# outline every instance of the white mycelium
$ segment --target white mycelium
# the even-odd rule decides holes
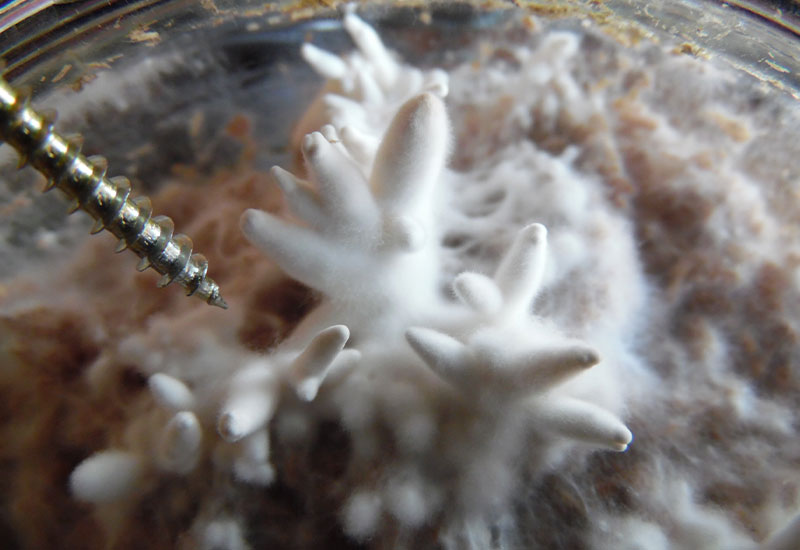
[[[342,130],[342,138],[350,151],[362,165],[371,163],[377,143],[398,107],[412,96],[421,92],[429,91],[441,97],[446,96],[448,91],[448,78],[445,72],[437,69],[427,72],[401,63],[394,54],[386,49],[374,29],[352,13],[347,13],[342,23],[359,49],[341,58],[307,43],[301,49],[302,56],[319,75],[327,79],[325,85],[299,122],[294,133],[293,142],[299,143],[306,134],[320,130],[326,123]]]
[[[115,369],[129,363],[148,376],[149,393],[130,402],[122,429],[110,431],[107,448],[85,459],[71,474],[71,490],[77,499],[97,504],[97,515],[111,534],[134,505],[169,483],[167,504],[177,506],[184,487],[198,500],[186,537],[191,547],[244,549],[256,534],[260,502],[277,486],[328,499],[299,505],[323,517],[335,515],[349,537],[379,548],[461,548],[576,547],[572,539],[597,548],[747,548],[757,538],[770,550],[795,548],[799,520],[768,537],[792,512],[790,487],[755,507],[765,516],[751,520],[761,531],[746,534],[732,512],[715,505],[699,479],[714,478],[724,492],[728,467],[763,453],[766,442],[792,439],[787,414],[719,365],[728,361],[723,328],[700,324],[689,326],[709,341],[701,361],[676,343],[665,320],[670,297],[652,298],[639,261],[641,248],[663,239],[670,250],[670,233],[636,233],[594,173],[619,177],[620,135],[635,141],[640,131],[657,146],[641,147],[660,160],[662,150],[682,153],[680,165],[693,166],[696,146],[685,145],[688,137],[656,124],[622,100],[578,84],[574,70],[581,53],[576,34],[547,32],[535,49],[503,52],[518,68],[487,64],[477,79],[472,64],[454,69],[452,83],[444,72],[410,68],[384,47],[374,30],[350,12],[343,22],[359,50],[340,57],[306,43],[301,55],[327,82],[300,122],[292,141],[305,162],[294,174],[276,166],[271,173],[284,198],[284,208],[245,211],[240,223],[246,237],[291,277],[317,291],[322,301],[283,342],[265,356],[245,350],[234,332],[237,320],[226,324],[206,310],[150,319],[146,330],[104,350],[87,375],[96,396],[113,391]],[[727,444],[709,445],[702,431],[686,425],[705,420],[686,411],[710,404],[759,431],[736,431]],[[589,520],[577,539],[547,532],[572,523],[560,516],[551,530],[546,514],[562,508]],[[307,464],[328,458],[345,466],[323,481],[304,471]],[[713,228],[725,244],[741,213],[725,218],[727,202]],[[597,453],[626,450],[633,436],[621,419],[631,416],[642,428],[630,454]],[[341,429],[348,441],[317,446],[323,432]],[[716,202],[732,201],[731,184],[744,194],[743,182],[730,177]],[[653,351],[637,349],[645,315]],[[753,227],[778,235],[765,213]],[[629,124],[628,135],[589,132]],[[675,161],[666,155],[660,174],[675,174]],[[757,230],[736,245],[757,247]],[[448,102],[462,117],[448,121]],[[681,212],[691,219],[692,209],[681,202]],[[642,160],[642,150],[632,147],[634,161]]]
[[[385,526],[381,514],[407,528],[417,528],[443,512],[443,503],[450,503],[446,525],[465,517],[488,517],[508,500],[520,462],[530,465],[546,459],[549,440],[566,438],[620,451],[626,449],[632,434],[615,415],[598,406],[557,391],[558,386],[600,361],[596,352],[587,345],[572,341],[532,314],[532,305],[543,279],[547,255],[545,227],[536,223],[521,229],[493,276],[464,272],[452,281],[457,303],[439,287],[443,279],[442,221],[456,175],[445,169],[449,135],[445,105],[437,94],[425,91],[401,104],[383,136],[368,135],[358,125],[365,119],[376,120],[377,129],[387,126],[373,100],[365,100],[357,117],[335,112],[331,124],[305,137],[301,143],[309,178],[303,181],[277,168],[273,173],[285,194],[294,221],[256,210],[246,211],[241,223],[246,236],[293,277],[324,293],[324,302],[299,328],[291,342],[302,342],[321,327],[340,322],[351,328],[354,347],[361,352],[361,359],[342,382],[321,397],[350,433],[355,445],[353,468],[357,471],[378,461],[382,480],[366,484],[354,493],[344,515],[346,530],[355,537],[365,538]],[[306,54],[322,74],[350,83],[365,68],[363,62],[350,67],[306,45]],[[357,44],[374,44],[371,30],[350,14],[345,21]],[[363,55],[375,63],[389,63],[391,59],[382,49],[379,56]],[[396,456],[379,456],[389,446],[397,449]],[[538,441],[534,452],[523,458],[532,441]],[[358,134],[357,144],[338,137]],[[394,64],[388,74],[395,75],[403,70]],[[316,102],[331,105],[326,93]]]
[[[269,485],[281,474],[270,461],[270,445],[303,443],[321,421],[331,420],[345,427],[353,446],[344,482],[350,488],[339,512],[345,531],[357,540],[441,524],[441,542],[463,548],[463,526],[469,521],[473,547],[488,539],[490,526],[513,494],[519,473],[547,469],[578,443],[623,452],[633,436],[616,415],[588,397],[584,387],[564,385],[601,361],[597,351],[534,314],[534,303],[546,277],[547,229],[536,222],[521,227],[491,275],[469,270],[452,277],[455,253],[442,245],[445,232],[458,223],[451,211],[461,176],[445,168],[452,141],[445,102],[447,76],[438,70],[427,74],[404,65],[383,47],[374,30],[350,13],[343,22],[360,50],[342,59],[307,43],[302,55],[329,82],[299,125],[305,137],[298,139],[308,174],[303,179],[277,167],[272,172],[290,210],[284,215],[249,209],[241,218],[244,234],[292,277],[319,291],[324,299],[288,340],[267,356],[251,357],[243,351],[229,350],[239,365],[214,365],[213,337],[200,346],[185,341],[185,355],[154,359],[142,351],[163,335],[157,323],[149,335],[135,336],[117,352],[137,356],[149,367],[152,402],[130,425],[118,447],[89,456],[71,475],[72,490],[78,499],[107,505],[133,498],[161,475],[189,475],[210,459],[214,470],[228,473],[233,483]],[[200,546],[242,548],[241,530],[235,521],[213,516],[213,495],[192,529]],[[103,384],[102,358],[91,377],[99,391]]]

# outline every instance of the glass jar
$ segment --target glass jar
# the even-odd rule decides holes
[[[42,194],[34,169],[16,170],[16,153],[0,152],[2,369],[0,392],[5,409],[0,532],[11,548],[80,547],[293,548],[612,548],[791,547],[791,530],[775,536],[799,509],[795,409],[798,397],[800,253],[797,135],[798,95],[797,9],[792,3],[676,1],[664,5],[630,0],[599,2],[379,2],[348,7],[336,2],[175,2],[13,2],[0,11],[0,44],[9,83],[30,91],[34,108],[58,110],[57,132],[83,134],[83,153],[107,157],[110,175],[128,176],[137,195],[150,195],[155,214],[167,214],[204,255],[231,308],[220,312],[156,285],[152,272],[136,273],[134,254],[113,255],[114,243],[107,232],[90,238],[90,216],[67,213],[67,200],[57,193]],[[340,19],[352,9],[375,27],[402,67],[416,67],[429,77],[439,67],[449,74],[449,194],[438,204],[441,297],[453,306],[451,279],[464,270],[491,274],[520,227],[533,220],[547,224],[551,252],[533,312],[601,353],[602,362],[544,399],[565,395],[620,417],[636,437],[624,454],[587,450],[600,436],[542,408],[536,388],[525,399],[469,390],[464,409],[438,410],[441,382],[397,374],[397,386],[360,380],[308,409],[283,378],[277,415],[251,444],[229,441],[215,422],[242,365],[278,358],[327,296],[285,276],[240,234],[239,217],[247,207],[285,214],[286,204],[268,169],[275,164],[315,180],[302,144],[324,79],[307,65],[301,48],[307,41],[346,60],[353,43]],[[164,466],[160,449],[183,413],[193,413],[201,439],[190,472]],[[97,456],[122,473],[102,479],[120,495],[86,504],[74,478],[82,466]],[[166,373],[195,393],[191,406],[173,407],[152,379]],[[377,346],[368,325],[379,326],[385,312],[369,310],[363,333],[353,328],[349,348]],[[259,480],[248,483],[236,458],[266,452]],[[378,137],[403,101],[375,108]],[[477,430],[495,426],[479,438],[458,423],[466,414]],[[522,430],[516,423],[533,409],[540,423]]]

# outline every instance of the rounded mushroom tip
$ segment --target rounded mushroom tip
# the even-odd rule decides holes
[[[333,325],[319,332],[315,339],[318,341],[327,343],[327,345],[332,345],[340,348],[345,345],[350,336],[350,331],[348,327],[344,325]]]
[[[405,332],[405,338],[407,342],[415,352],[419,354],[424,352],[430,339],[431,333],[430,329],[428,329],[421,327],[408,327]]]
[[[306,155],[314,155],[317,151],[319,147],[319,140],[322,139],[322,135],[318,132],[314,132],[304,136],[302,143],[302,147],[303,151]]]
[[[327,330],[337,337],[337,339],[345,340],[349,339],[350,333],[349,328],[345,325],[339,324],[341,325],[335,325],[328,328]]]
[[[370,27],[356,14],[354,9],[350,9],[346,10],[343,19],[343,25],[346,30],[351,33]]]
[[[171,385],[173,378],[165,374],[161,373],[155,373],[148,377],[147,384],[151,392],[156,392],[165,385]]]
[[[282,176],[285,172],[285,170],[281,168],[281,167],[277,165],[273,165],[270,169],[269,171],[270,175],[280,183],[280,176]]]
[[[572,358],[574,362],[573,364],[580,367],[589,368],[599,363],[601,359],[599,353],[592,348],[580,345],[570,348],[569,354]]]
[[[222,438],[229,442],[234,442],[242,438],[244,434],[236,415],[231,412],[226,412],[219,417],[217,429]]]
[[[69,485],[71,493],[77,500],[97,504],[114,502],[127,498],[135,490],[142,473],[142,463],[138,456],[125,451],[107,450],[96,453],[79,464],[71,473],[69,479]]]
[[[546,228],[543,224],[537,223],[532,223],[523,228],[521,232],[526,238],[532,242],[543,242],[546,240],[548,232]]]
[[[317,379],[310,379],[302,382],[297,386],[296,391],[297,396],[303,401],[308,402],[312,402],[316,397],[318,393],[320,385],[320,381]]]
[[[338,140],[338,133],[334,125],[330,124],[325,124],[320,130],[323,136],[329,141],[334,141]]]
[[[444,99],[449,93],[449,78],[445,72],[439,69],[435,69],[430,75],[427,87],[427,91],[436,95]]]
[[[589,367],[595,365],[600,362],[600,358],[599,354],[595,349],[587,348],[583,353],[582,362],[585,366]]]
[[[431,91],[426,91],[414,97],[407,101],[400,111],[409,119],[431,119],[437,120],[442,119],[446,120],[446,112],[443,100],[435,93]]]
[[[616,434],[613,449],[618,452],[622,452],[626,451],[633,440],[633,435],[631,431],[625,427]]]
[[[418,96],[419,103],[429,104],[436,103],[440,103],[441,99],[437,95],[430,91],[425,91]]]
[[[256,228],[259,219],[262,213],[256,209],[247,209],[240,215],[240,228],[246,236],[253,233]]]
[[[301,46],[300,50],[301,54],[305,59],[309,54],[313,55],[318,49],[318,48],[314,46],[311,42],[304,42]]]
[[[415,102],[418,108],[424,108],[430,110],[444,110],[444,103],[442,100],[441,96],[431,91],[427,91],[420,94],[417,98]]]
[[[193,427],[197,424],[196,418],[194,414],[188,411],[181,411],[176,414],[173,421],[176,428],[177,428],[181,431],[185,431]]]
[[[421,327],[408,327],[405,332],[405,337],[408,342],[413,345],[425,336],[426,329]]]

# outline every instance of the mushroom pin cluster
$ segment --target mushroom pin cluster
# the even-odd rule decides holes
[[[97,504],[100,516],[137,499],[162,476],[204,476],[212,488],[195,521],[194,533],[202,548],[247,548],[241,522],[214,513],[215,502],[239,486],[269,486],[288,474],[271,462],[271,448],[281,445],[309,451],[316,432],[332,424],[343,427],[351,446],[341,480],[339,516],[344,533],[356,540],[408,540],[426,530],[441,543],[454,548],[483,547],[522,474],[546,470],[566,448],[583,454],[596,449],[625,451],[633,437],[616,412],[572,392],[568,383],[602,361],[597,350],[537,314],[537,297],[547,284],[548,230],[531,219],[506,244],[493,270],[467,269],[451,275],[453,250],[443,245],[460,175],[446,166],[454,144],[447,112],[448,76],[440,70],[424,71],[406,65],[382,45],[376,31],[350,12],[343,21],[359,50],[341,58],[307,43],[301,54],[328,82],[298,125],[297,143],[305,163],[305,173],[297,175],[276,166],[271,172],[285,199],[285,212],[245,211],[240,222],[245,236],[291,277],[317,291],[323,300],[285,341],[266,356],[235,349],[226,355],[241,358],[214,371],[192,372],[192,357],[214,352],[200,346],[149,377],[150,403],[129,425],[121,444],[86,458],[71,474],[71,487],[75,498]]]

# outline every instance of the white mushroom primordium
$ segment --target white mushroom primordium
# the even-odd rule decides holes
[[[315,132],[306,136],[303,142],[302,151],[318,193],[323,218],[317,221],[328,230],[346,234],[354,228],[365,229],[376,228],[379,220],[379,213],[368,187],[363,184],[363,178],[357,166],[342,150],[332,143],[320,132]]]
[[[495,407],[512,399],[527,399],[531,421],[539,431],[620,451],[625,450],[632,439],[631,433],[617,417],[596,405],[568,397],[557,397],[547,392],[600,362],[597,352],[582,344],[556,339],[545,344],[536,341],[529,345],[508,341],[517,337],[520,325],[532,331],[542,330],[525,319],[540,287],[546,259],[546,229],[538,224],[532,224],[520,230],[492,279],[479,274],[464,273],[454,280],[454,293],[465,305],[482,316],[477,326],[463,341],[431,328],[413,327],[406,331],[407,341],[420,358],[439,376],[476,401],[476,407],[487,406]]]
[[[449,128],[446,111],[440,97],[426,93],[411,99],[401,107],[381,142],[368,181],[342,142],[331,143],[322,132],[315,132],[304,137],[302,148],[310,176],[310,182],[302,181],[281,169],[273,169],[273,174],[286,195],[288,206],[304,225],[288,222],[270,213],[250,209],[243,214],[241,225],[246,237],[275,261],[290,276],[322,292],[332,301],[352,293],[353,281],[372,279],[393,262],[392,252],[403,254],[420,251],[423,246],[431,248],[433,192],[445,166]],[[428,256],[411,254],[413,262],[404,266],[410,276],[418,279],[435,265]],[[389,289],[392,283],[384,280],[385,289]],[[391,290],[377,289],[390,296]],[[389,254],[376,254],[377,248]],[[410,278],[402,279],[407,287]],[[400,292],[406,294],[409,289],[405,287]],[[364,288],[376,287],[373,282]]]
[[[383,44],[376,31],[353,13],[347,13],[343,20],[344,27],[349,33],[359,50],[368,60],[374,72],[374,76],[382,87],[387,88],[395,83],[399,72],[399,67]],[[363,74],[364,70],[358,73]]]
[[[456,277],[452,287],[462,306],[458,314],[435,293],[439,272],[436,216],[443,178],[456,176],[445,172],[450,128],[444,104],[436,93],[422,93],[404,101],[378,141],[360,125],[376,112],[364,110],[377,94],[369,80],[339,78],[338,90],[349,89],[351,96],[326,93],[323,100],[340,108],[325,124],[303,138],[301,147],[308,172],[308,182],[279,169],[272,169],[294,219],[285,220],[271,214],[250,210],[242,217],[242,232],[291,276],[322,292],[325,298],[312,327],[329,322],[346,322],[366,347],[358,367],[331,376],[341,385],[342,417],[356,439],[373,440],[374,428],[364,412],[385,405],[383,413],[399,439],[394,443],[411,454],[427,450],[402,443],[402,419],[417,414],[421,424],[430,433],[438,406],[424,400],[403,406],[404,415],[395,415],[392,396],[400,384],[388,375],[378,390],[387,395],[370,405],[359,406],[366,368],[380,370],[383,364],[413,366],[420,360],[465,397],[488,442],[510,428],[503,426],[504,418],[526,418],[531,429],[542,436],[563,438],[615,450],[624,450],[631,439],[630,431],[609,411],[553,390],[600,361],[593,348],[554,333],[531,314],[542,283],[547,255],[547,230],[536,222],[519,230],[492,277],[467,271]],[[473,465],[466,450],[448,458],[466,473],[480,468],[481,460],[503,471],[520,448],[506,441]],[[355,537],[369,536],[379,519],[362,513],[355,499],[345,510],[346,529]],[[397,337],[394,331],[404,334],[416,357],[398,349],[389,356],[369,345]],[[315,394],[317,383],[313,376],[304,387],[290,368],[298,396]],[[464,495],[484,493],[472,490],[473,476],[453,473]],[[403,510],[396,500],[409,492],[389,491],[386,510]],[[432,511],[412,521],[406,514],[391,514],[405,526],[415,525]],[[467,447],[481,443],[467,432],[447,438],[463,438]],[[431,327],[405,325],[405,318],[434,321]],[[308,47],[306,54],[318,64],[329,58]],[[330,61],[327,71],[341,73],[341,65]],[[386,316],[399,320],[393,324],[380,324]],[[502,483],[489,494],[503,495]],[[419,388],[420,395],[429,395],[430,388]]]
[[[345,362],[358,358],[344,352],[343,348],[349,337],[349,330],[344,325],[335,325],[319,332],[303,350],[290,361],[285,373],[277,364],[286,359],[277,358],[272,362],[264,359],[253,361],[234,374],[230,382],[227,394],[220,411],[217,428],[222,438],[229,442],[238,442],[241,452],[233,465],[235,475],[240,480],[260,484],[269,484],[275,474],[269,462],[269,436],[267,427],[278,406],[280,389],[284,379],[293,386],[299,398],[305,401],[313,400],[328,372],[332,370],[337,358],[343,358]]]
[[[134,491],[142,476],[144,469],[141,457],[129,452],[118,450],[106,450],[94,454],[83,461],[74,469],[70,476],[69,482],[72,495],[79,500],[99,504],[115,502],[129,497]]]
[[[302,353],[292,362],[289,375],[299,398],[305,401],[312,401],[316,396],[320,386],[327,372],[341,352],[349,337],[349,330],[344,325],[337,325],[321,331],[310,343]]]
[[[196,528],[199,532],[197,536],[199,548],[199,550],[216,550],[224,548],[226,550],[250,550],[251,546],[247,542],[239,521],[232,518],[220,517],[216,517],[200,528]]]
[[[371,491],[358,491],[350,496],[343,510],[343,522],[345,532],[352,537],[361,540],[365,539],[372,535],[378,527],[383,512],[381,498],[379,494]]]
[[[155,401],[160,405],[166,409],[176,411],[192,410],[195,405],[195,398],[191,390],[181,381],[171,376],[162,373],[158,373],[149,377],[148,382],[150,391]]]
[[[547,230],[542,224],[534,223],[522,229],[517,235],[496,271],[494,280],[503,298],[503,313],[513,318],[529,313],[534,299],[539,290],[542,281],[546,260],[547,246]]]
[[[340,132],[340,137],[344,146],[355,161],[366,171],[365,178],[370,171],[380,143],[379,139],[360,131],[352,126],[344,126]]]
[[[478,313],[487,315],[496,313],[502,307],[503,301],[502,295],[497,285],[488,277],[482,274],[477,273],[465,272],[457,276],[453,283],[453,290],[460,301]]]
[[[493,279],[481,274],[466,272],[457,276],[453,284],[454,293],[463,303],[478,313],[495,314],[500,312],[510,322],[516,322],[529,313],[542,282],[547,252],[547,230],[542,224],[533,223],[520,230],[496,271]]]
[[[273,353],[205,374],[195,372],[186,382],[161,372],[148,378],[155,405],[126,441],[133,449],[103,451],[84,460],[69,480],[77,499],[109,503],[132,496],[146,473],[190,474],[202,464],[224,469],[235,482],[265,486],[282,474],[270,463],[270,431],[283,444],[313,447],[310,437],[321,418],[338,420],[350,436],[353,449],[349,472],[377,468],[362,478],[342,479],[344,500],[341,518],[348,535],[361,540],[376,535],[389,522],[388,531],[411,530],[449,514],[443,504],[453,501],[453,524],[463,521],[455,510],[492,514],[509,499],[517,464],[522,460],[532,432],[539,442],[558,437],[618,451],[628,446],[633,435],[613,413],[570,395],[568,382],[599,362],[598,353],[586,344],[564,337],[532,314],[547,259],[547,230],[536,222],[519,230],[492,276],[466,271],[452,279],[455,302],[440,291],[449,276],[444,265],[442,198],[459,175],[446,169],[451,130],[443,98],[447,93],[447,75],[440,71],[422,72],[399,62],[382,44],[374,30],[349,12],[343,23],[359,50],[348,56],[337,56],[309,44],[302,47],[303,58],[329,81],[298,127],[304,131],[295,141],[308,169],[303,179],[277,166],[270,173],[284,195],[287,212],[246,211],[240,220],[243,234],[291,277],[320,292],[324,300]],[[244,544],[239,523],[210,518],[202,540],[206,546]],[[160,369],[172,373],[181,369],[165,360]]]
[[[229,385],[228,395],[221,408],[218,423],[218,432],[226,441],[233,442],[249,435],[260,429],[271,419],[277,405],[279,394],[279,381],[272,365],[267,360],[258,360],[245,367],[234,375]]]
[[[301,46],[301,55],[314,71],[327,80],[326,85],[298,123],[292,142],[298,144],[304,135],[320,129],[327,123],[331,123],[343,132],[344,142],[349,140],[344,136],[346,127],[365,135],[369,134],[378,137],[383,133],[397,107],[410,98],[424,92],[430,92],[443,99],[448,93],[449,85],[447,73],[439,69],[423,71],[403,63],[384,46],[376,31],[353,13],[348,13],[343,20],[344,27],[358,49],[354,52],[341,56],[328,52],[308,43]],[[363,157],[356,160],[363,163]]]
[[[377,151],[375,162],[369,183],[375,194],[383,212],[398,212],[408,216],[426,216],[431,214],[420,210],[432,208],[432,194],[443,170],[447,155],[449,138],[448,119],[443,101],[434,94],[424,93],[406,102],[395,115]]]
[[[310,43],[305,43],[301,48],[301,54],[303,58],[314,71],[327,79],[340,79],[345,77],[348,69],[346,63],[338,56],[317,47]]]
[[[238,443],[240,452],[235,459],[233,465],[234,476],[240,481],[260,485],[269,485],[274,479],[274,469],[270,463],[270,449],[269,434],[267,428],[261,428]]]
[[[318,383],[317,391],[319,391],[319,386],[323,385],[334,387],[343,382],[350,375],[361,360],[362,354],[356,349],[348,348],[341,351],[335,358],[331,364],[324,372]],[[309,395],[307,391],[303,391],[304,395]]]
[[[603,447],[616,451],[625,451],[632,440],[633,436],[629,429],[614,415],[602,408],[590,403],[569,397],[537,400],[530,403],[531,422],[554,435]]]
[[[202,441],[202,428],[198,419],[193,412],[181,411],[171,418],[165,427],[158,442],[156,457],[156,463],[164,470],[186,475],[193,470],[197,464],[200,456]]]

